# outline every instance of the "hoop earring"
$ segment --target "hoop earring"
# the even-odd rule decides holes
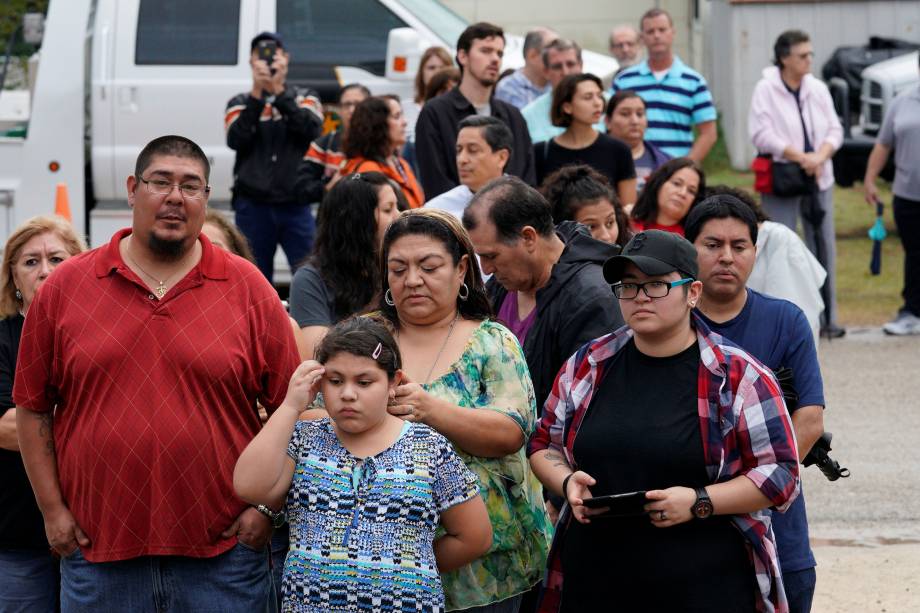
[[[384,300],[387,305],[391,306],[395,306],[395,302],[392,296],[391,290],[387,289],[384,296]]]
[[[465,282],[461,286],[461,287],[458,291],[458,297],[461,301],[465,301],[469,298],[470,292],[469,288]]]
[[[22,294],[20,290],[18,289],[16,289],[15,294],[16,298],[21,301],[22,299]]]

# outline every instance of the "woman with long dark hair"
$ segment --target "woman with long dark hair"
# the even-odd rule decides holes
[[[349,127],[351,118],[357,106],[371,95],[367,87],[358,83],[351,83],[343,87],[339,94],[339,107],[338,112],[341,122],[338,129],[323,135],[312,142],[298,169],[296,188],[303,202],[318,203],[342,176],[341,169],[345,159],[342,149],[342,143]]]
[[[705,176],[701,167],[695,161],[685,157],[667,161],[650,175],[644,188],[630,214],[632,227],[636,232],[649,229],[656,229],[676,233],[683,236],[683,223],[690,210],[703,198],[705,191]]]
[[[377,258],[383,234],[389,224],[398,214],[397,199],[395,189],[384,175],[374,172],[348,174],[330,190],[319,209],[316,241],[313,253],[305,265],[296,272],[291,285],[290,302],[291,314],[300,326],[309,355],[327,329],[344,318],[367,309],[372,303],[380,290]]]
[[[381,96],[369,98],[357,106],[342,148],[347,160],[341,172],[348,174],[353,173],[378,172],[395,181],[403,191],[412,208],[420,207],[425,201],[424,194],[409,164],[399,153],[406,141],[405,131],[406,123],[398,97],[394,96]]]

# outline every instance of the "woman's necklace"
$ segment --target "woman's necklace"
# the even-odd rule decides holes
[[[459,310],[455,317],[451,322],[446,336],[440,349],[437,354],[435,359],[425,378],[424,384],[428,384],[430,382],[431,376],[445,349],[452,334],[454,327],[460,316]],[[399,343],[399,334],[397,330],[397,343]]]
[[[162,299],[168,291],[166,284],[176,273],[175,272],[165,279],[163,280],[159,280],[148,272],[131,256],[130,252],[131,238],[126,246],[125,253],[131,263],[135,266],[145,275],[150,279],[156,282],[157,286],[152,290],[158,299]]]

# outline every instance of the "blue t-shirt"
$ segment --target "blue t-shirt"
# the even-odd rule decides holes
[[[648,126],[644,138],[672,157],[687,156],[694,142],[693,125],[716,120],[717,114],[708,86],[702,75],[683,63],[679,58],[675,57],[671,66],[660,81],[652,72],[646,60],[619,73],[613,81],[611,93],[631,89],[645,101]]]
[[[824,405],[823,385],[813,335],[806,317],[799,307],[788,301],[767,296],[748,288],[748,298],[741,312],[734,318],[723,323],[716,323],[698,312],[711,329],[741,347],[771,369],[786,367],[792,370],[794,383],[799,399],[799,406]],[[808,529],[804,495],[800,495],[786,513],[773,513],[773,525],[782,571],[791,572],[812,568],[816,563],[809,544]]]

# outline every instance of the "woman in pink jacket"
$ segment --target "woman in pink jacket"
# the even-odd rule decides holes
[[[770,218],[794,230],[801,215],[807,245],[828,272],[825,291],[826,310],[823,319],[822,334],[831,338],[841,336],[846,332],[836,324],[836,277],[835,270],[836,252],[833,216],[833,191],[834,179],[831,158],[842,143],[842,129],[826,84],[810,74],[814,52],[808,35],[802,31],[791,30],[780,34],[774,46],[774,66],[765,68],[753,94],[749,116],[749,133],[754,145],[759,152],[771,155],[774,163],[795,163],[818,184],[817,206],[823,217],[816,223],[815,215],[807,213],[805,196],[780,197],[770,194],[763,194],[762,206]],[[817,249],[816,233],[820,236],[823,249]]]

